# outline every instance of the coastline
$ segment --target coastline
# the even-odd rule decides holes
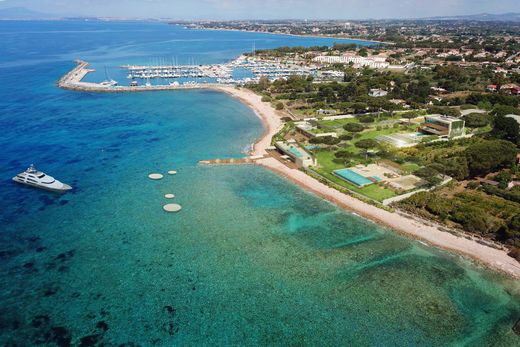
[[[266,158],[255,161],[260,165],[282,176],[303,188],[340,207],[350,212],[354,212],[363,217],[395,231],[410,238],[424,241],[435,247],[459,254],[470,258],[487,267],[506,274],[514,278],[520,279],[520,263],[511,257],[503,250],[496,249],[482,244],[478,242],[440,230],[439,226],[432,223],[427,224],[419,220],[408,218],[395,212],[389,212],[342,193],[322,183],[301,171],[289,168],[273,158]],[[222,92],[237,98],[245,104],[252,108],[264,125],[265,130],[262,136],[255,142],[253,155],[263,155],[267,153],[266,149],[271,145],[271,139],[281,128],[283,124],[276,110],[268,103],[261,101],[261,96],[244,88],[239,89],[227,86],[219,86],[210,88]]]
[[[391,42],[371,40],[366,39],[349,37],[345,36],[320,35],[315,34],[309,35],[295,34],[281,33],[277,33],[265,31],[245,30],[226,28],[187,28],[193,30],[201,30],[224,31],[241,32],[262,34],[266,34],[282,36],[298,37],[311,38],[320,38],[356,41],[378,44],[394,45],[395,43]],[[183,25],[177,24],[172,24],[181,26]]]

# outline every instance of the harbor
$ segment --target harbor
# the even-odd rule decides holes
[[[286,79],[292,76],[306,76],[316,74],[316,69],[272,62],[252,60],[240,57],[226,64],[202,65],[129,65],[118,66],[125,71],[126,81],[121,83],[110,78],[105,68],[105,80],[101,82],[91,82],[83,80],[88,74],[97,71],[90,67],[90,63],[83,60],[75,60],[76,66],[58,81],[58,86],[63,89],[80,91],[97,92],[129,92],[208,88],[219,86],[229,86],[244,85],[251,82],[256,82],[263,76],[272,81],[279,79]]]
[[[58,81],[58,87],[69,90],[93,92],[128,92],[151,91],[171,90],[182,89],[194,89],[202,87],[200,83],[191,82],[162,85],[142,84],[144,85],[132,84],[126,86],[110,83],[100,82],[102,83],[87,82],[83,81],[86,75],[95,70],[89,69],[89,63],[81,60],[77,60],[74,62],[78,65]],[[208,83],[204,83],[204,86],[209,87],[216,84]]]

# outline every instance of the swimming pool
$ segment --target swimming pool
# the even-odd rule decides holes
[[[360,187],[361,187],[374,183],[374,182],[363,176],[358,174],[353,171],[349,169],[339,169],[341,170],[336,170],[335,169],[334,174]]]
[[[303,157],[303,155],[297,148],[293,147],[289,147],[288,150],[291,153],[295,155],[295,156],[299,158]]]

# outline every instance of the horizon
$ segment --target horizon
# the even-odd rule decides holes
[[[257,1],[251,0],[240,1],[236,0],[219,1],[215,0],[202,0],[191,2],[156,0],[126,0],[122,1],[80,0],[75,1],[59,0],[0,0],[0,10],[25,10],[46,16],[58,18],[75,17],[138,19],[203,20],[213,21],[236,20],[390,20],[404,20],[441,17],[471,16],[485,14],[498,15],[518,12],[518,5],[515,0],[500,0],[498,4],[479,0],[475,1],[463,0],[440,0],[433,4],[424,4],[422,0],[410,0],[396,5],[392,0],[374,0],[370,1],[354,0],[324,0],[325,3],[317,4],[308,0],[289,0],[278,2],[274,0]]]

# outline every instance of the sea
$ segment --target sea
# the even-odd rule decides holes
[[[460,256],[430,247],[336,207],[270,171],[256,166],[201,167],[198,160],[237,157],[264,132],[260,121],[248,107],[228,95],[209,90],[171,91],[119,94],[85,93],[58,89],[55,82],[75,65],[74,59],[88,60],[102,80],[105,66],[121,84],[127,84],[118,66],[166,61],[203,64],[227,62],[248,51],[283,46],[331,45],[341,40],[242,32],[194,30],[158,22],[67,21],[0,21],[0,346],[373,346],[520,346],[520,338],[511,329],[520,316],[520,283]],[[31,164],[75,188],[62,195],[16,185],[11,178]],[[175,194],[173,201],[183,207],[179,213],[163,212],[167,193]],[[147,175],[154,172],[165,174],[163,180],[151,181]],[[168,175],[167,170],[177,170],[177,175]]]

